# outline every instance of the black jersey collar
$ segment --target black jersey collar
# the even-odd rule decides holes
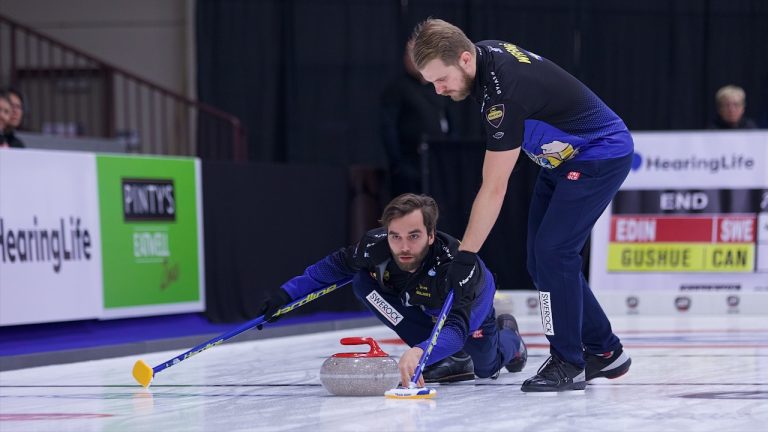
[[[486,93],[487,85],[486,71],[487,67],[487,63],[490,59],[490,53],[482,49],[482,47],[475,45],[476,49],[476,70],[473,88],[471,93],[473,98],[482,105],[484,97]]]

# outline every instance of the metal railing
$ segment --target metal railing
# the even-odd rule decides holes
[[[5,16],[0,15],[0,85],[11,85],[20,90],[25,99],[23,130],[57,135],[101,137],[121,140],[127,152],[147,154],[197,156],[209,159],[244,161],[248,159],[246,131],[237,117],[153,83],[38,32]]]

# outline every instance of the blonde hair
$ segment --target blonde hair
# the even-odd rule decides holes
[[[460,55],[466,51],[474,54],[474,45],[461,29],[443,20],[428,18],[416,26],[410,39],[413,43],[411,54],[413,62],[419,70],[423,69],[429,62],[435,59],[440,59],[445,65],[457,65]]]
[[[717,90],[715,97],[717,105],[719,106],[723,103],[728,100],[735,100],[741,103],[741,105],[745,105],[745,101],[746,97],[745,92],[741,87],[733,85],[727,85]]]

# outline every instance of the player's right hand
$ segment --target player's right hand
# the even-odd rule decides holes
[[[271,323],[279,319],[279,316],[273,317],[276,312],[293,300],[288,293],[280,287],[272,293],[262,304],[259,309],[258,315],[264,315],[266,322]],[[263,325],[258,325],[256,329],[261,330]]]
[[[452,289],[455,293],[453,308],[457,309],[463,308],[472,303],[475,299],[477,295],[476,290],[477,281],[480,276],[480,271],[478,267],[477,256],[475,253],[467,251],[459,251],[454,259],[449,263],[446,275],[444,281],[444,288],[446,293]]]
[[[401,376],[401,386],[408,387],[416,368],[417,368],[423,352],[422,348],[416,347],[412,347],[402,355],[398,364],[398,368]],[[423,375],[420,375],[416,385],[422,387],[425,385]]]

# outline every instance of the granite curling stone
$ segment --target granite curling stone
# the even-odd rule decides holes
[[[370,348],[369,352],[337,353],[325,360],[320,371],[320,379],[323,386],[330,394],[342,396],[383,396],[385,392],[397,386],[400,381],[398,362],[381,349],[376,341],[369,337],[350,337],[339,340],[342,345],[357,345],[368,344]]]

